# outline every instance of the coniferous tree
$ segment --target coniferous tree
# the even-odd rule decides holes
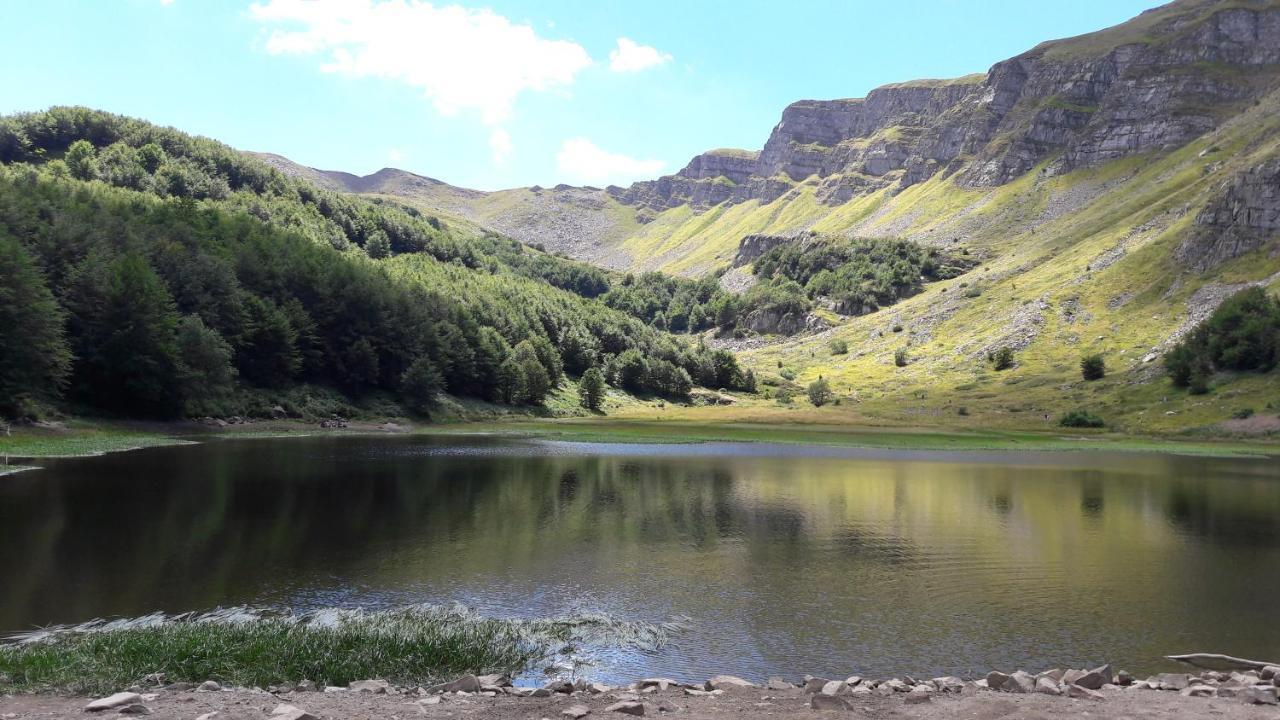
[[[583,373],[578,388],[580,403],[583,407],[595,411],[600,410],[605,396],[606,387],[603,375],[597,368],[593,367]]]
[[[6,234],[0,232],[0,329],[0,395],[0,414],[16,414],[27,397],[55,397],[64,386],[70,369],[71,357],[64,335],[64,313],[52,295],[40,270],[20,243]]]

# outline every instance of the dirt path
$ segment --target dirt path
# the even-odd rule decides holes
[[[1128,689],[1102,691],[1102,700],[1000,693],[985,690],[965,695],[942,694],[920,704],[908,704],[904,695],[848,697],[848,709],[814,710],[803,690],[730,689],[718,695],[689,696],[682,690],[672,688],[637,695],[647,717],[695,720],[762,720],[766,718],[963,718],[967,720],[1086,718],[1097,720],[1137,720],[1162,718],[1230,720],[1280,720],[1280,706],[1246,704],[1236,699],[1183,697],[1178,692]],[[142,703],[150,717],[165,720],[305,720],[303,715],[272,714],[280,705],[290,705],[315,717],[360,720],[430,719],[571,720],[565,711],[576,705],[590,709],[587,720],[628,720],[634,716],[605,709],[629,695],[624,692],[559,694],[541,698],[500,695],[493,697],[447,695],[428,700],[411,693],[297,692],[274,694],[251,691],[183,691],[162,691]],[[94,714],[83,709],[91,698],[47,695],[0,696],[0,720],[35,718],[109,718],[119,720],[142,716],[109,710]]]

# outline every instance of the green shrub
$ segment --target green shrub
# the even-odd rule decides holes
[[[1252,407],[1245,407],[1236,410],[1231,416],[1235,419],[1247,419],[1253,416],[1256,413]]]
[[[785,368],[780,371],[779,374],[781,377],[789,381],[794,380],[796,376],[796,372],[790,368]]]
[[[1263,288],[1253,287],[1244,290],[1227,299],[1206,319],[1196,326],[1188,336],[1165,356],[1165,365],[1174,384],[1196,394],[1208,393],[1210,376],[1217,370],[1270,371],[1280,360],[1280,300],[1267,295]]]
[[[830,343],[830,347],[832,355],[843,355],[848,353],[849,349],[846,341],[842,339],[833,339]]]
[[[1092,381],[1102,379],[1106,373],[1105,360],[1101,354],[1091,354],[1082,358],[1080,363],[1082,376],[1085,381]]]
[[[791,405],[793,402],[793,393],[788,387],[780,387],[776,392],[775,396],[778,404],[783,405]]]
[[[995,370],[1002,371],[1014,367],[1015,359],[1013,348],[1007,346],[1003,346],[994,352],[991,356],[991,361]]]
[[[820,407],[831,402],[833,398],[833,394],[827,381],[820,377],[809,385],[807,391],[810,402],[816,407]]]
[[[1063,427],[1082,428],[1101,428],[1105,426],[1104,421],[1096,415],[1086,410],[1078,409],[1067,412],[1059,418],[1059,425]]]
[[[909,361],[907,350],[904,348],[898,348],[894,354],[894,362],[897,367],[904,367],[908,365]]]

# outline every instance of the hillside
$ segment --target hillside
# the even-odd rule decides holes
[[[979,75],[891,84],[858,99],[796,102],[789,106],[760,151],[715,150],[696,157],[677,174],[623,188],[533,188],[451,196],[448,203],[411,191],[402,196],[421,207],[440,207],[522,240],[607,266],[696,276],[732,266],[744,239],[812,232],[838,237],[895,237],[967,255],[981,262],[965,275],[937,284],[889,309],[861,317],[831,318],[836,327],[788,338],[745,339],[746,359],[776,385],[783,369],[800,384],[824,375],[849,402],[838,412],[885,421],[955,421],[960,409],[999,424],[1049,426],[1065,404],[1089,406],[1130,429],[1167,430],[1213,424],[1243,410],[1280,407],[1280,386],[1274,375],[1217,378],[1224,391],[1207,398],[1171,393],[1158,360],[1229,294],[1251,284],[1280,289],[1280,4],[1274,0],[1180,0],[1098,33],[1042,44]],[[1103,353],[1112,374],[1102,382],[1082,383],[1077,365],[1082,354]],[[1008,345],[1017,357],[1013,370],[993,373],[986,354]],[[729,273],[738,289],[751,284],[750,265]],[[848,355],[831,355],[832,340],[848,344]]]
[[[512,405],[539,406],[569,380],[595,367],[613,384],[634,392],[685,399],[695,383],[727,388],[752,386],[732,355],[668,335],[597,300],[616,279],[596,269],[539,252],[494,234],[460,231],[439,218],[396,203],[331,192],[303,178],[291,177],[222,144],[132,119],[77,107],[0,117],[0,325],[0,415],[35,418],[51,404],[127,417],[287,414],[306,417],[350,411],[357,402],[386,413],[428,415],[443,393]]]

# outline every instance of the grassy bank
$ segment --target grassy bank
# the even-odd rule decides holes
[[[404,685],[426,684],[468,673],[520,673],[553,656],[556,649],[581,643],[652,645],[663,642],[667,628],[619,622],[593,616],[540,620],[497,619],[479,616],[466,610],[417,606],[378,612],[328,610],[304,615],[270,616],[237,608],[199,616],[152,617],[60,629],[16,644],[0,645],[0,692],[63,691],[101,694],[137,685],[154,672],[164,673],[166,682],[201,682],[211,679],[230,686],[257,687],[311,680],[323,685],[345,685],[352,681],[377,678]]]
[[[83,425],[55,430],[21,428],[12,431],[11,435],[6,436],[0,435],[0,457],[18,457],[25,458],[87,456],[133,449],[166,445],[181,444],[188,441],[165,432],[150,432],[109,425]]]
[[[586,442],[679,443],[724,441],[729,442],[761,442],[900,450],[941,451],[1077,451],[1154,452],[1223,456],[1280,455],[1280,445],[1232,441],[1175,440],[1137,437],[1104,433],[1062,433],[985,430],[966,431],[913,428],[879,428],[832,424],[788,424],[764,422],[717,423],[704,420],[685,420],[601,419],[490,423],[427,428],[427,432],[468,434],[482,432],[555,440]]]

